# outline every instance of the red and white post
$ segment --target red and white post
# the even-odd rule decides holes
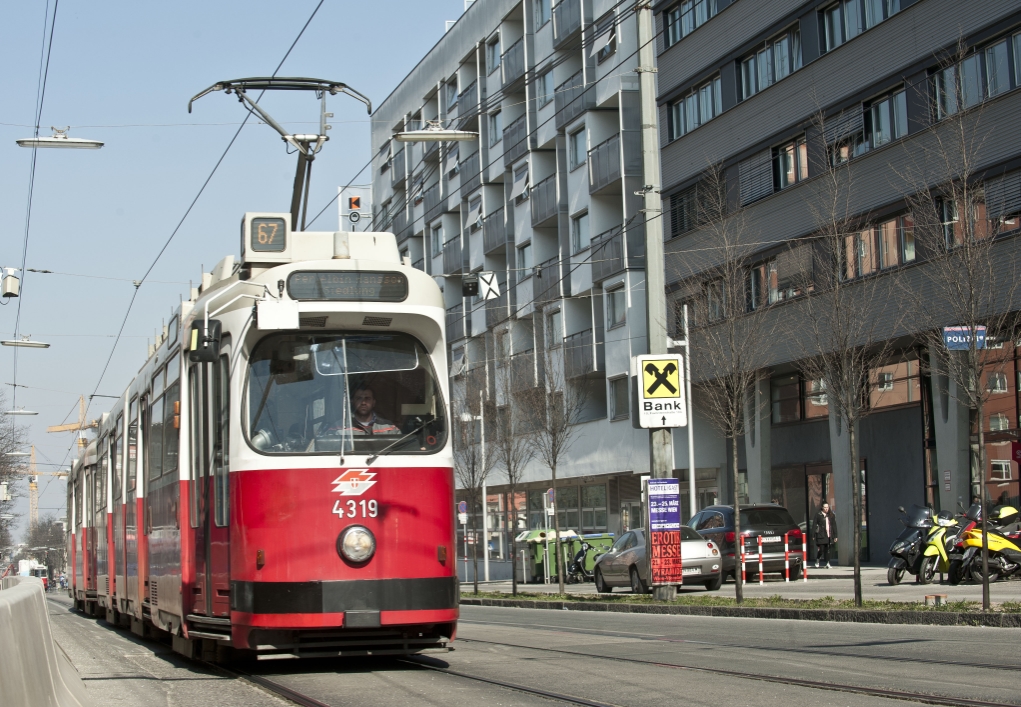
[[[762,541],[762,536],[757,536],[758,554],[758,563],[759,585],[764,585],[763,570],[763,564]]]
[[[789,582],[790,580],[789,550],[789,540],[788,533],[785,533],[784,538],[785,571],[785,582]]]
[[[807,537],[806,533],[801,535],[802,552],[803,556],[802,569],[803,581],[808,582],[807,542]]]
[[[741,543],[740,544],[741,574],[742,574],[742,583],[747,583],[746,562],[745,544],[743,536],[738,536],[737,542]]]

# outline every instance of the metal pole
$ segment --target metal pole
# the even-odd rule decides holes
[[[488,514],[487,485],[483,481],[482,488],[483,530],[484,572],[484,578],[487,583],[490,579],[489,556],[489,535]],[[484,410],[483,391],[480,389],[480,410],[481,454],[482,470],[485,474],[486,466],[486,452],[484,418]]]
[[[683,322],[685,342],[685,378],[687,405],[687,437],[689,480],[689,504],[690,518],[694,517],[697,512],[696,485],[696,478],[694,452],[693,420],[694,416],[691,386],[691,377],[690,362],[691,350],[689,329],[688,306],[686,303],[683,307]]]
[[[656,103],[655,54],[652,5],[645,0],[638,0],[636,7],[639,49],[639,65],[636,70],[640,79],[643,166],[646,264],[645,263],[648,353],[653,354],[666,354],[668,349],[666,322],[665,283],[660,176],[659,134],[657,124],[658,112]],[[672,432],[669,428],[650,429],[650,445],[651,477],[656,478],[670,478],[673,468]],[[656,599],[671,601],[676,598],[676,587],[662,586],[654,589]]]

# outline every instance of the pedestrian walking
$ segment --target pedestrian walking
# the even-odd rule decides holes
[[[837,542],[835,516],[828,503],[823,503],[822,508],[814,520],[814,535],[817,549],[815,567],[820,568],[820,562],[824,562],[826,568],[831,568],[829,556],[830,545]]]

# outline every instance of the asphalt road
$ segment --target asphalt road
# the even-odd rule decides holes
[[[902,626],[552,611],[464,606],[454,652],[424,658],[420,661],[458,674],[434,672],[416,663],[389,659],[273,661],[249,667],[250,671],[330,705],[478,707],[482,705],[543,705],[556,704],[626,705],[785,706],[907,705],[921,703],[854,691],[880,689],[1021,706],[1021,684],[1017,682],[1019,630],[990,628]],[[50,601],[53,636],[71,659],[98,705],[292,705],[246,680],[234,678],[171,653],[168,647],[70,611],[65,597]],[[562,699],[511,689],[507,684],[542,690]]]

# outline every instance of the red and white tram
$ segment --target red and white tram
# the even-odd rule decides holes
[[[180,308],[119,402],[103,416],[98,435],[72,467],[69,482],[71,593],[79,609],[131,627],[137,634],[154,629],[171,633],[175,649],[193,655],[220,645],[271,657],[406,653],[445,647],[455,634],[459,608],[454,546],[452,454],[448,432],[444,311],[441,292],[431,277],[402,263],[392,233],[291,232],[289,214],[246,214],[242,226],[242,258],[222,260]]]

